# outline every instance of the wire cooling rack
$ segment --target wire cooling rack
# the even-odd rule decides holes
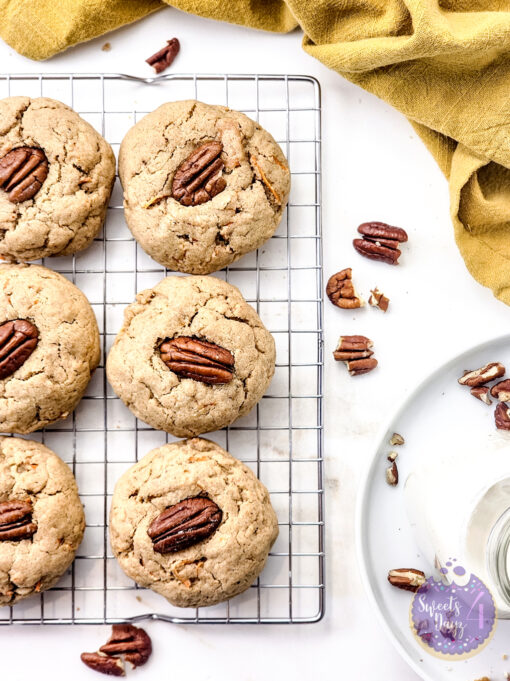
[[[101,334],[102,360],[78,409],[68,419],[31,436],[49,446],[73,468],[88,521],[85,536],[72,567],[53,589],[11,607],[0,609],[0,624],[23,623],[105,623],[150,618],[179,623],[291,623],[319,621],[324,613],[323,431],[322,398],[323,347],[322,340],[321,162],[320,91],[319,82],[308,76],[260,75],[167,75],[144,79],[115,74],[50,74],[41,75],[0,75],[0,97],[20,95],[53,97],[72,106],[109,141],[116,154],[124,134],[141,117],[164,102],[192,98],[241,110],[271,132],[289,160],[293,185],[287,210],[275,235],[259,249],[215,275],[239,287],[275,338],[277,350],[276,372],[268,392],[251,413],[228,428],[207,435],[250,466],[268,488],[279,522],[279,535],[259,580],[246,592],[228,602],[208,608],[176,609],[152,591],[140,588],[123,574],[112,554],[108,539],[108,513],[113,487],[120,474],[151,449],[174,439],[139,422],[113,393],[105,378],[104,357],[122,323],[123,311],[138,292],[157,283],[168,272],[145,254],[132,238],[123,218],[121,187],[116,180],[104,230],[88,249],[72,257],[43,259],[42,263],[69,278],[87,295],[96,314]]]

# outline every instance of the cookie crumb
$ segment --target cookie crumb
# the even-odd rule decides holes
[[[109,42],[105,42],[102,46],[101,49],[102,51],[107,52],[111,51],[111,45]]]

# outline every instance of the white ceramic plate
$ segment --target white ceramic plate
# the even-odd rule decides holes
[[[415,640],[409,625],[410,593],[390,586],[386,576],[390,568],[413,567],[423,570],[428,576],[434,572],[420,553],[407,517],[404,502],[404,483],[421,456],[438,447],[461,447],[470,437],[487,431],[488,448],[498,437],[508,437],[495,431],[494,422],[494,404],[490,407],[472,397],[468,388],[460,386],[457,381],[465,369],[473,369],[492,361],[501,361],[507,368],[507,378],[510,374],[510,335],[486,342],[454,358],[438,369],[420,385],[405,401],[381,433],[375,453],[366,474],[358,502],[357,517],[357,545],[363,581],[371,599],[383,622],[384,627],[400,653],[417,673],[428,681],[473,681],[487,675],[492,681],[503,681],[510,670],[510,620],[498,620],[494,637],[483,651],[471,658],[462,660],[445,660],[434,657]],[[398,463],[400,483],[395,489],[385,483],[386,455],[392,448],[387,444],[393,432],[402,433],[407,443],[399,449]],[[432,499],[431,503],[441,503],[441,499]],[[509,440],[509,468],[510,472],[510,444]]]

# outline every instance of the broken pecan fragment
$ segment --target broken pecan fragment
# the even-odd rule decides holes
[[[21,367],[35,349],[38,343],[39,332],[36,326],[29,321],[24,319],[9,320],[0,325],[0,379],[4,379],[14,373],[17,369]]]
[[[371,306],[376,307],[384,312],[386,312],[389,306],[390,300],[383,293],[379,291],[377,287],[375,289],[371,290],[371,294],[369,299],[369,303]]]
[[[478,387],[473,387],[470,392],[474,397],[488,405],[493,404],[489,394],[490,390],[488,387],[480,386]]]
[[[496,428],[500,430],[510,431],[510,410],[508,406],[503,402],[499,402],[495,410],[495,420]]]
[[[34,197],[40,189],[48,174],[49,166],[45,153],[42,149],[29,147],[18,147],[10,151],[0,159],[0,187],[9,193],[8,198],[13,203],[20,203]]]
[[[415,592],[426,582],[426,578],[424,572],[416,569],[406,568],[402,568],[398,569],[389,570],[388,577],[388,581],[395,587]]]
[[[161,358],[171,371],[184,378],[189,378],[209,384],[222,384],[230,382],[233,378],[234,356],[227,350],[213,343],[183,336],[163,342],[160,347]]]
[[[121,655],[135,667],[145,664],[149,658],[152,652],[152,644],[149,636],[144,629],[136,627],[131,624],[118,624],[112,626],[112,633],[106,644],[100,647],[99,652],[111,656],[117,656]]]
[[[468,369],[462,377],[458,379],[459,384],[471,387],[478,387],[503,376],[505,372],[505,368],[500,362],[492,362],[478,369],[469,371]]]
[[[33,508],[30,500],[12,500],[10,501],[0,502],[0,541],[17,541],[29,538],[33,536],[37,530],[37,526],[32,519],[32,514]]]
[[[343,309],[354,309],[362,307],[364,303],[356,294],[352,281],[352,268],[347,268],[331,276],[327,284],[326,293],[331,302],[335,305]]]
[[[408,238],[407,233],[403,229],[391,226],[381,222],[370,222],[361,224],[358,228],[358,232],[364,237],[353,240],[354,248],[362,255],[368,258],[396,265],[402,252],[398,248],[399,243],[407,242]]]
[[[117,657],[111,657],[105,654],[98,652],[92,653],[82,653],[80,657],[84,664],[95,671],[106,675],[119,676],[124,676],[125,674],[124,665],[122,659]]]
[[[144,61],[154,68],[157,75],[170,66],[179,52],[180,48],[180,44],[178,38],[173,38],[167,41],[167,45],[150,57]]]
[[[378,363],[376,359],[372,357],[373,353],[372,348],[373,342],[365,336],[341,336],[336,349],[333,353],[334,359],[338,361],[343,361],[346,365],[350,374],[354,376],[367,373],[375,368]]]
[[[171,553],[179,551],[201,542],[213,534],[221,522],[222,518],[222,511],[213,501],[206,497],[198,496],[186,499],[170,507],[157,516],[150,525],[147,532],[153,543],[154,552],[163,553]]]
[[[390,438],[389,443],[392,446],[398,445],[398,446],[406,444],[405,443],[405,441],[403,437],[398,433],[393,433],[392,437]]]
[[[226,182],[222,175],[224,163],[220,156],[223,150],[223,146],[220,142],[212,141],[201,145],[193,152],[186,159],[178,168],[175,173],[172,184],[172,197],[185,206],[196,206],[208,201],[225,189]]]
[[[501,402],[505,402],[510,401],[510,379],[506,379],[495,384],[490,390],[490,394]]]
[[[398,473],[398,468],[394,459],[391,466],[387,467],[385,475],[387,483],[391,486],[397,486],[399,478]]]

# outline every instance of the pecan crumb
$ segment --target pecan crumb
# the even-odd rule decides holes
[[[392,465],[386,468],[386,482],[391,486],[397,486],[399,478],[398,473],[398,469],[395,461],[393,461]]]
[[[398,455],[398,452],[394,451],[392,451],[387,455],[387,459],[389,462],[393,462],[397,459]]]
[[[111,49],[111,45],[109,42],[105,42],[102,46],[101,49],[102,51],[109,52]]]
[[[385,313],[388,309],[390,301],[388,297],[386,297],[383,293],[379,291],[377,287],[375,289],[371,290],[371,294],[369,300],[369,304],[374,307],[376,307]]]
[[[393,435],[389,441],[389,445],[393,446],[398,445],[396,446],[404,445],[405,443],[403,436],[398,433],[393,433]]]
[[[178,38],[173,38],[167,41],[167,45],[150,57],[144,61],[152,66],[157,74],[162,72],[172,64],[180,49],[180,44]]]

